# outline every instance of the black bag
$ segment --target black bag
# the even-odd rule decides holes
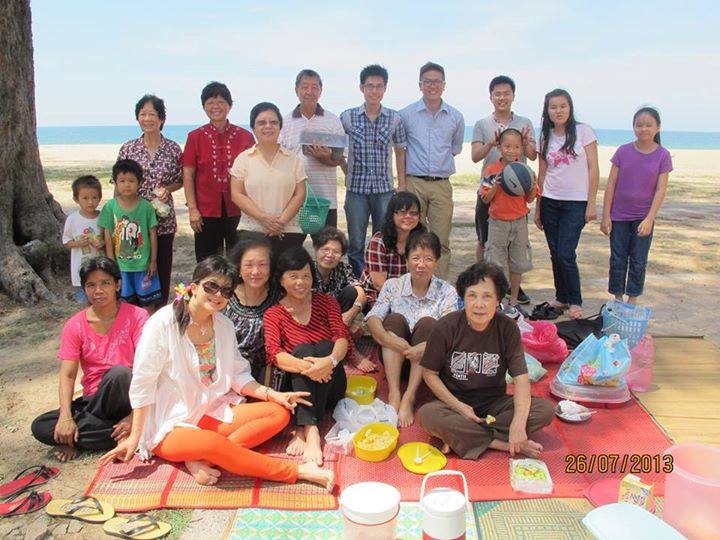
[[[563,321],[556,323],[559,337],[565,341],[569,350],[573,350],[588,336],[592,333],[598,338],[602,336],[603,322],[601,313],[585,318]]]

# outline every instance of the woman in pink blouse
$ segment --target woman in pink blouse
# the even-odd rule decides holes
[[[141,137],[126,142],[119,151],[118,159],[133,159],[143,168],[143,180],[138,191],[142,197],[155,205],[158,216],[157,239],[158,244],[157,267],[162,293],[162,306],[167,303],[169,293],[173,256],[173,245],[177,224],[172,193],[182,187],[181,147],[176,143],[164,137],[161,132],[166,119],[166,113],[164,101],[156,96],[148,94],[142,97],[135,105],[135,116],[143,133]],[[153,203],[154,199],[164,205]]]
[[[32,422],[31,430],[35,438],[42,443],[56,447],[55,455],[62,461],[73,459],[77,448],[93,450],[108,450],[129,434],[131,408],[128,395],[132,374],[133,360],[142,329],[148,316],[144,309],[119,301],[120,271],[115,262],[102,256],[86,261],[80,268],[80,280],[90,306],[71,317],[64,326],[57,356],[60,361],[59,409],[41,415]],[[82,396],[72,400],[79,367],[82,369]]]

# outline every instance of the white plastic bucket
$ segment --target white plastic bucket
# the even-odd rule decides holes
[[[466,533],[466,511],[468,503],[468,489],[466,479],[462,472],[449,470],[433,472],[426,475],[423,480],[420,495],[420,504],[422,511],[422,522],[423,540],[464,540]],[[460,476],[463,482],[464,492],[462,493],[450,488],[436,488],[425,494],[426,481],[433,476]]]
[[[344,539],[349,540],[391,540],[395,538],[396,523],[400,507],[400,492],[392,486],[381,482],[362,482],[350,486],[341,493],[339,503],[343,518]]]

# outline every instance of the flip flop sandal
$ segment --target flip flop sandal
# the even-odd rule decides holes
[[[104,523],[115,515],[114,507],[108,503],[103,503],[94,497],[82,496],[75,499],[54,499],[46,508],[46,513],[53,517],[58,517],[76,519],[92,523]]]
[[[171,530],[171,525],[167,523],[159,521],[150,515],[143,513],[130,518],[126,517],[116,517],[111,519],[104,524],[103,529],[106,534],[113,536],[137,540],[154,540],[166,536]]]
[[[39,493],[33,490],[21,497],[19,493],[9,499],[5,502],[0,504],[0,518],[9,517],[31,513],[41,509],[47,505],[51,501],[52,497],[50,493],[46,492]]]
[[[44,484],[50,479],[58,475],[60,471],[57,467],[47,467],[43,465],[34,465],[22,471],[11,481],[0,486],[0,499],[7,499],[16,495],[27,489]]]

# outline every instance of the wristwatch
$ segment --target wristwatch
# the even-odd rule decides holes
[[[329,357],[330,357],[333,368],[337,367],[338,363],[339,365],[339,360],[336,358],[331,354]]]
[[[358,301],[357,300],[353,303],[353,307],[357,307],[358,309],[362,310],[362,304]]]

